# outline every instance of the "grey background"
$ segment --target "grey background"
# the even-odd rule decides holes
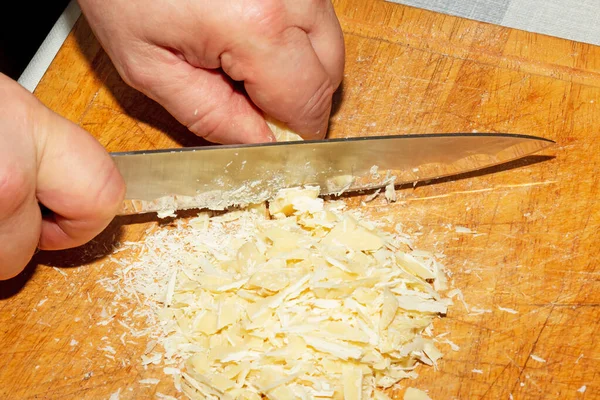
[[[600,0],[386,0],[398,3],[489,23],[563,38],[596,45],[600,45]]]

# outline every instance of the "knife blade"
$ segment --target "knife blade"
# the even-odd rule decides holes
[[[497,133],[451,133],[447,134],[427,134],[362,137],[296,142],[285,142],[249,145],[223,145],[189,148],[110,153],[125,181],[127,189],[121,215],[137,214],[151,212],[168,212],[193,208],[218,210],[266,201],[283,188],[307,185],[320,186],[322,196],[380,188],[392,183],[396,185],[434,179],[469,172],[515,160],[537,152],[554,144],[551,140],[535,136]]]

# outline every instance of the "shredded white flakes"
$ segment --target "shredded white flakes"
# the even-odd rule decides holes
[[[587,389],[586,385],[584,385],[580,387],[577,391],[577,392],[581,393],[585,393],[586,389]]]
[[[464,307],[467,312],[470,312],[470,308],[464,299],[464,296],[461,290],[457,288],[456,288],[447,292],[447,296],[452,299],[455,297],[457,297]]]
[[[382,189],[377,189],[371,194],[365,197],[364,202],[367,203],[372,201],[380,194],[381,190]]]
[[[453,301],[439,293],[448,289],[444,267],[433,253],[414,249],[409,237],[397,226],[394,234],[377,229],[383,224],[370,222],[356,212],[345,211],[343,201],[322,201],[317,187],[286,189],[271,200],[268,211],[264,204],[216,215],[203,213],[190,220],[176,220],[171,226],[152,228],[142,243],[130,243],[131,251],[111,260],[120,265],[113,279],[101,280],[104,286],[113,290],[116,298],[134,299],[140,305],[131,316],[145,318],[146,327],[117,319],[132,337],[148,336],[152,338],[141,360],[142,365],[164,365],[163,374],[173,376],[175,387],[193,399],[241,399],[256,400],[267,394],[270,399],[314,398],[349,399],[389,399],[385,391],[404,379],[415,379],[418,364],[434,366],[443,355],[437,348],[432,329],[433,320],[445,314]],[[422,400],[429,399],[425,392],[410,387],[404,399]],[[108,310],[105,317],[117,316],[116,310]],[[447,340],[454,351],[460,348]],[[145,379],[146,384],[154,384],[155,380]],[[111,354],[110,345],[102,349]]]
[[[159,364],[163,357],[162,353],[157,352],[149,355],[142,355],[142,360],[141,364],[144,365],[155,364],[155,365]]]
[[[109,345],[106,346],[102,348],[100,348],[98,349],[109,353],[113,355],[116,354],[116,350],[111,346],[107,346]]]
[[[159,383],[160,381],[159,379],[153,378],[149,378],[145,379],[139,380],[139,383],[145,385],[155,385]]]
[[[59,268],[55,267],[52,267],[53,269],[62,275],[66,278],[68,275],[63,271]]]
[[[518,314],[518,311],[511,308],[507,308],[498,306],[498,308],[501,312],[502,311],[512,314]]]
[[[374,179],[378,179],[380,176],[379,171],[378,173],[379,167],[377,165],[373,165],[370,169],[370,172]]]
[[[384,195],[388,203],[396,202],[397,201],[397,197],[395,189],[395,184],[393,180],[392,182],[387,185],[386,184]]]
[[[530,357],[534,360],[541,363],[545,363],[547,361],[541,357],[537,356],[538,355],[531,354]]]
[[[447,344],[448,344],[453,351],[459,351],[460,349],[460,347],[456,344],[448,339],[445,340],[441,342]]]
[[[157,212],[157,216],[159,219],[172,218],[173,218],[177,216],[175,210],[173,209],[164,209],[166,210],[161,210]]]
[[[113,393],[109,398],[109,400],[118,400],[120,399],[120,395],[121,389],[118,389],[117,392]]]
[[[481,315],[485,313],[491,313],[492,311],[492,310],[480,308],[478,307],[471,307],[469,315]]]
[[[164,393],[156,392],[155,395],[156,398],[160,400],[178,400],[178,399],[172,396],[163,394]]]
[[[460,233],[468,234],[472,234],[477,233],[469,228],[462,226],[455,226],[455,232]]]
[[[478,374],[483,374],[483,371],[479,369],[474,369],[470,372]]]
[[[169,367],[165,367],[163,370],[163,372],[167,375],[177,375],[181,373],[181,371],[177,368]]]

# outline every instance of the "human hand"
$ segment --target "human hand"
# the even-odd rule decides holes
[[[30,260],[36,249],[55,250],[78,246],[90,240],[104,229],[117,212],[125,193],[124,182],[111,158],[101,145],[83,129],[54,113],[39,102],[36,98],[7,76],[0,74],[0,280],[8,279],[20,273]],[[39,202],[55,213],[42,217]]]
[[[320,138],[326,134],[333,93],[342,81],[344,62],[344,46],[343,35],[330,0],[145,0],[79,0],[80,5],[93,30],[125,82],[156,101],[193,132],[213,142],[222,143],[247,143],[273,141],[273,137],[262,116],[266,114],[282,122],[308,140]],[[243,81],[247,95],[236,89],[233,81]]]

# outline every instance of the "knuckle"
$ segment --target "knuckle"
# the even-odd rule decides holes
[[[285,22],[286,12],[284,2],[276,0],[263,0],[261,1],[252,1],[243,11],[243,20],[246,26],[250,28],[250,30],[264,34],[270,35],[279,33],[285,26]]]
[[[192,132],[201,137],[213,143],[224,143],[229,142],[228,132],[231,132],[231,126],[240,115],[244,113],[245,105],[247,100],[245,96],[233,90],[229,90],[218,94],[213,101],[204,103],[189,123],[186,123],[187,128]]]
[[[225,52],[221,54],[220,59],[221,67],[223,70],[232,80],[240,82],[248,78],[245,72],[245,66],[229,52]]]
[[[96,189],[95,204],[93,208],[96,209],[99,216],[104,219],[112,218],[119,209],[125,196],[126,188],[123,178],[118,169],[112,160],[108,160],[109,165],[103,168],[103,179],[99,181]]]
[[[60,210],[56,210],[61,217],[67,219],[73,224],[87,225],[86,230],[101,230],[115,215],[120,209],[125,196],[126,188],[124,180],[115,163],[107,156],[104,160],[95,162],[80,176],[76,177],[73,187],[67,192],[56,190],[44,192],[44,196],[54,199],[58,198],[60,202]]]
[[[328,115],[330,111],[332,98],[335,90],[330,80],[326,79],[321,83],[317,89],[309,99],[303,106],[300,113],[301,118],[306,119],[325,119]]]
[[[188,129],[195,134],[207,140],[213,142],[218,133],[223,122],[217,107],[212,107],[203,110],[197,114],[195,118],[191,123],[187,124]]]
[[[140,69],[139,63],[135,61],[132,57],[126,57],[120,65],[119,72],[124,82],[128,85],[136,89],[141,90],[150,86],[152,81],[152,76],[141,68]]]

